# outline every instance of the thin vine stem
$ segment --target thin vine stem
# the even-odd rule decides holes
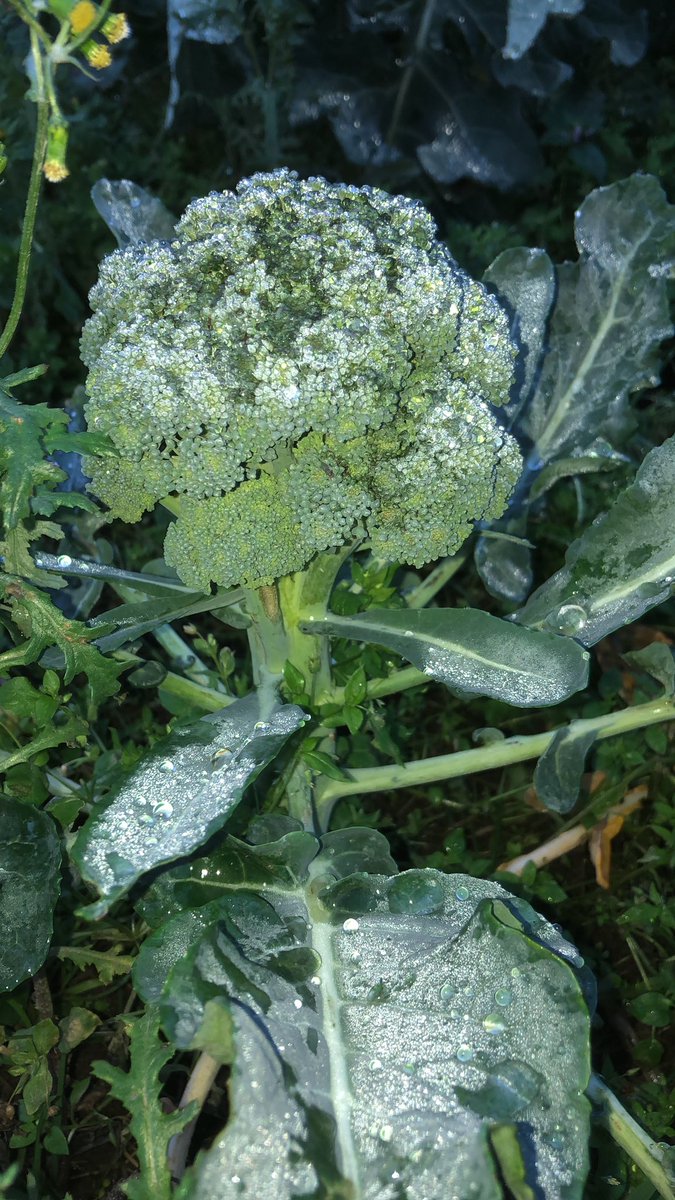
[[[15,288],[12,304],[0,341],[0,359],[4,356],[12,340],[22,314],[26,293],[37,210],[42,179],[42,169],[47,148],[49,115],[49,104],[44,95],[42,65],[37,35],[31,27],[31,47],[38,77],[37,122],[32,163],[19,250]]]

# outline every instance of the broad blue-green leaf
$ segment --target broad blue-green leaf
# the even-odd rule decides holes
[[[271,712],[261,713],[259,695],[253,694],[222,711],[189,723],[159,741],[129,777],[120,784],[93,813],[75,841],[71,855],[87,881],[97,887],[102,899],[84,910],[87,917],[99,917],[144,874],[161,864],[188,855],[221,828],[249,785],[306,719],[302,710],[292,705],[276,706]]]
[[[543,495],[561,479],[596,473],[607,472],[615,470],[620,466],[623,460],[617,455],[611,457],[598,454],[590,454],[560,459],[550,463],[538,474],[530,490],[529,497],[532,502]]]
[[[647,455],[638,471],[634,482],[620,494],[608,512],[600,516],[568,550],[564,566],[532,595],[516,617],[521,624],[538,629],[549,629],[572,636],[588,647],[669,597],[675,574],[675,436]]]
[[[587,754],[596,739],[596,733],[588,730],[583,722],[574,722],[559,730],[537,764],[534,775],[534,784],[538,797],[545,806],[554,811],[564,813],[570,810],[577,801]]]
[[[159,1020],[156,1010],[149,1008],[143,1016],[135,1020],[127,1018],[127,1026],[130,1033],[130,1063],[128,1072],[99,1059],[92,1064],[95,1075],[110,1085],[112,1095],[124,1104],[131,1116],[130,1129],[135,1141],[139,1159],[140,1175],[127,1183],[125,1190],[129,1200],[171,1200],[172,1183],[167,1154],[170,1141],[196,1116],[194,1103],[168,1114],[162,1107],[160,1095],[163,1085],[159,1074],[173,1055],[173,1051],[159,1036]]]
[[[573,17],[583,9],[585,0],[508,0],[507,37],[502,53],[507,59],[517,59],[527,52],[534,42],[543,28],[549,16],[556,14]]]
[[[90,627],[116,625],[115,631],[105,634],[96,640],[96,644],[101,651],[109,653],[130,641],[140,637],[164,624],[203,612],[222,610],[221,614],[227,621],[227,613],[223,611],[240,596],[237,588],[233,598],[229,592],[207,596],[200,593],[190,593],[183,597],[157,598],[123,604],[99,615],[88,623]]]
[[[169,240],[174,236],[176,220],[159,199],[143,188],[129,180],[110,180],[101,177],[91,188],[92,200],[99,214],[115,236],[120,248],[158,239]]]
[[[531,589],[533,576],[530,543],[522,538],[514,535],[516,529],[524,533],[524,522],[507,520],[496,522],[489,532],[481,534],[477,540],[474,555],[474,561],[482,582],[489,594],[512,606],[523,602]]]
[[[496,289],[501,299],[505,301],[511,314],[511,328],[516,341],[523,347],[519,361],[522,377],[519,381],[518,397],[504,407],[510,421],[514,418],[526,402],[537,380],[543,354],[548,321],[556,290],[555,269],[547,253],[541,249],[514,248],[503,251],[484,273],[484,281]]]
[[[451,1195],[496,1200],[504,1195],[490,1143],[490,1129],[509,1121],[526,1178],[544,1200],[579,1200],[587,1168],[588,1103],[583,1094],[589,1076],[588,1013],[572,965],[577,953],[551,927],[493,883],[428,870],[389,875],[360,873],[333,882],[331,858],[326,847],[301,878],[262,891],[236,889],[200,909],[181,914],[151,936],[142,951],[143,977],[162,989],[160,1007],[164,1027],[176,1045],[219,1052],[214,1032],[224,1028],[221,1058],[233,1060],[229,1123],[178,1188],[179,1200],[236,1200],[242,1194],[261,1200],[288,1200],[303,1195],[332,1195],[357,1200],[404,1195],[409,1200],[445,1200]],[[189,941],[173,932],[188,916],[194,921]]]
[[[545,461],[585,449],[597,436],[612,438],[625,427],[629,394],[658,378],[656,348],[672,332],[665,285],[675,254],[675,208],[669,205],[655,177],[636,175],[590,193],[576,214],[575,233],[579,254],[578,263],[563,265],[558,274],[559,292],[551,323],[548,350],[539,384],[527,411],[526,426],[538,456]]]
[[[547,633],[536,638],[519,636],[519,626],[478,610],[437,608],[430,610],[373,610],[351,617],[330,616],[326,619],[312,621],[305,628],[316,634],[325,634],[383,645],[399,654],[432,678],[438,679],[457,693],[489,695],[520,707],[532,707],[556,704],[585,686],[588,673],[588,655],[574,642]]]
[[[3,795],[0,799],[0,970],[0,991],[11,990],[38,970],[46,957],[52,933],[52,916],[60,886],[60,842],[56,826],[51,818],[41,811]]]

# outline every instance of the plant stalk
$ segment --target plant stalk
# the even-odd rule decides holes
[[[171,1175],[175,1181],[179,1181],[185,1172],[188,1153],[198,1116],[207,1098],[222,1064],[208,1053],[202,1052],[199,1057],[189,1077],[178,1106],[181,1110],[196,1101],[199,1107],[195,1116],[169,1143],[167,1159]]]
[[[32,54],[36,67],[38,91],[36,129],[32,162],[19,249],[14,295],[10,311],[0,339],[0,360],[4,356],[12,340],[20,319],[25,299],[38,204],[42,179],[42,169],[47,147],[49,115],[49,103],[44,95],[42,63],[37,35],[31,27],[30,32]]]
[[[669,1180],[663,1165],[663,1150],[630,1115],[600,1077],[593,1073],[586,1093],[599,1111],[600,1118],[613,1139],[626,1153],[643,1173],[664,1200],[675,1200],[675,1192]]]
[[[552,742],[557,729],[540,734],[508,738],[482,747],[419,760],[400,765],[396,764],[345,771],[345,781],[323,779],[319,787],[315,803],[323,824],[328,818],[334,804],[345,796],[385,791],[437,782],[540,757]],[[593,733],[600,740],[658,723],[675,719],[675,700],[658,699],[604,716],[571,722],[575,730]]]

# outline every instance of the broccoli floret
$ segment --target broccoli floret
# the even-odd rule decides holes
[[[245,179],[234,193],[213,194],[189,205],[171,243],[155,242],[118,251],[105,259],[90,298],[94,312],[82,335],[82,356],[89,369],[88,427],[109,434],[121,457],[87,461],[93,488],[115,515],[131,521],[168,496],[178,517],[166,536],[166,559],[189,585],[258,585],[303,568],[314,554],[343,544],[361,532],[384,557],[418,566],[454,551],[469,534],[472,522],[501,514],[520,470],[516,443],[497,423],[490,406],[505,403],[512,385],[515,353],[505,314],[493,296],[463,273],[436,238],[433,220],[418,203],[374,189],[335,185],[282,170]]]

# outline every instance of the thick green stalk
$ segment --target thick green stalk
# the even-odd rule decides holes
[[[586,1093],[600,1111],[601,1120],[614,1140],[630,1157],[654,1187],[665,1200],[675,1200],[675,1191],[671,1185],[663,1165],[664,1159],[663,1148],[650,1137],[630,1115],[600,1077],[593,1073]]]
[[[6,352],[20,320],[26,293],[35,224],[42,178],[42,169],[45,157],[48,136],[49,104],[43,93],[42,78],[42,64],[37,36],[31,28],[31,45],[33,57],[36,67],[38,92],[36,129],[32,164],[20,243],[13,301],[4,329],[0,337],[0,360]]]
[[[419,760],[400,765],[396,764],[345,771],[345,781],[324,779],[318,790],[316,804],[322,823],[326,822],[335,803],[345,796],[384,791],[405,787],[412,787],[466,775],[540,757],[552,742],[557,729],[540,734],[508,738],[482,747]],[[593,732],[598,740],[669,720],[675,720],[675,700],[660,699],[604,716],[572,722],[575,730]]]

